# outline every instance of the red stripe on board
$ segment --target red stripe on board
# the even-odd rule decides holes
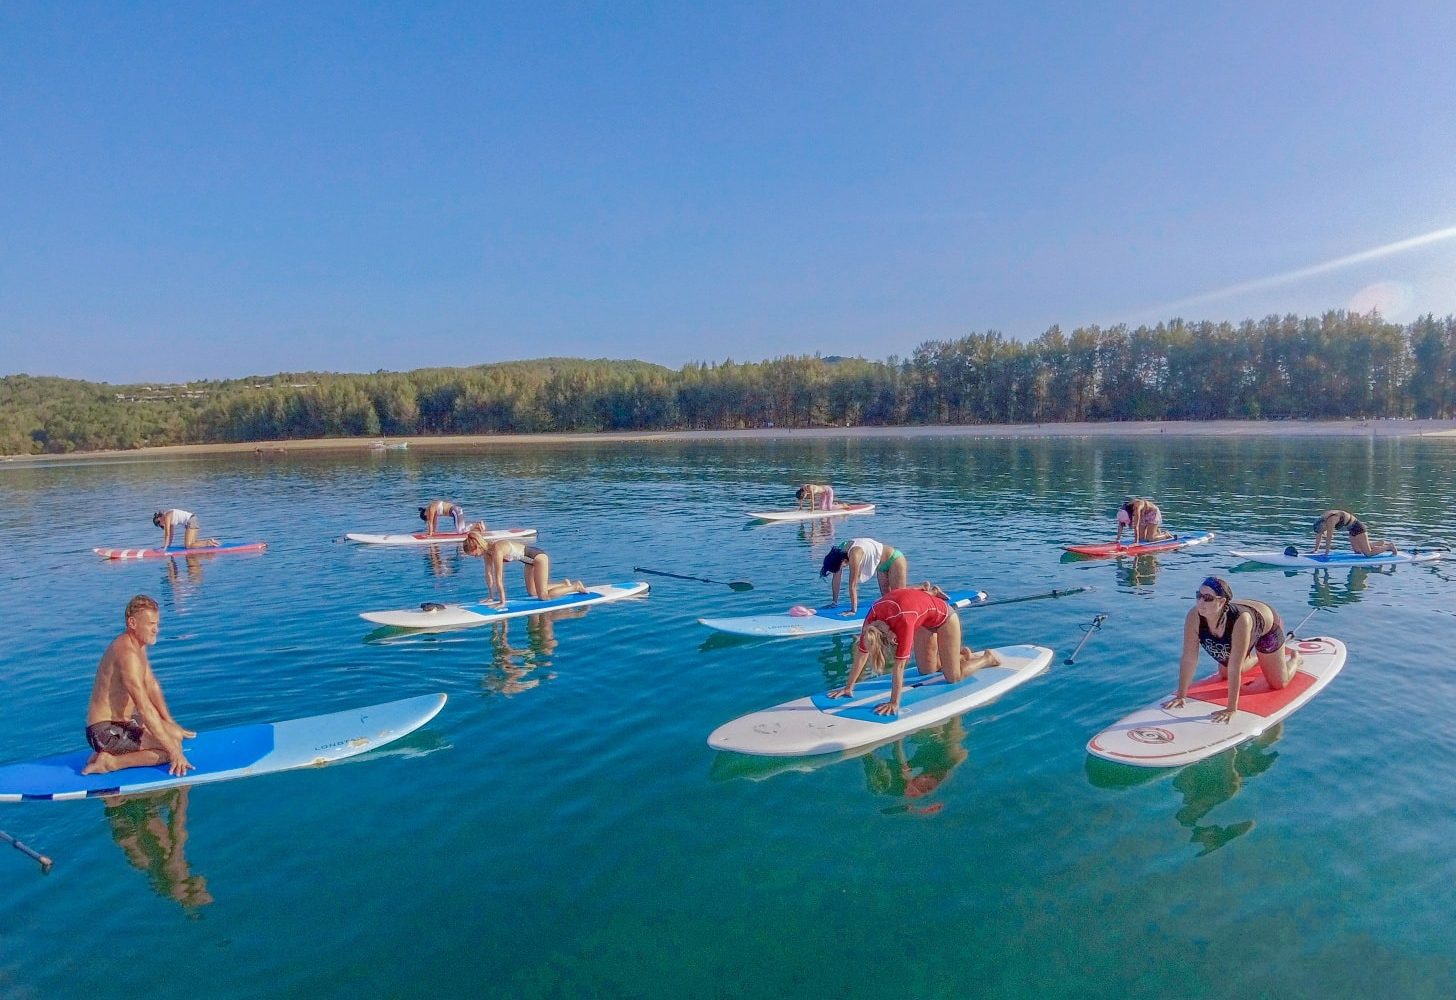
[[[1237,710],[1261,716],[1268,716],[1278,711],[1311,687],[1316,681],[1317,677],[1304,671],[1297,671],[1287,686],[1282,689],[1271,689],[1261,669],[1256,667],[1244,673],[1237,706]],[[1188,692],[1188,697],[1224,707],[1228,704],[1228,680],[1214,675],[1197,682]]]

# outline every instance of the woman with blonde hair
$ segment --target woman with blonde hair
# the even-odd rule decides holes
[[[485,573],[488,590],[487,603],[505,604],[507,600],[504,573],[505,563],[515,561],[521,562],[527,592],[533,598],[547,600],[575,593],[584,594],[587,590],[582,582],[566,579],[554,584],[549,579],[550,556],[537,546],[510,539],[487,540],[483,525],[471,525],[461,547],[466,555],[483,557],[485,564]]]
[[[926,581],[919,586],[892,590],[873,604],[867,616],[854,649],[851,671],[844,687],[828,692],[830,698],[851,697],[868,661],[873,663],[878,673],[883,671],[888,660],[893,659],[894,667],[891,695],[886,703],[876,706],[875,714],[898,715],[905,671],[913,651],[918,672],[923,675],[940,671],[949,683],[957,683],[983,667],[999,665],[999,658],[990,650],[976,652],[962,644],[962,629],[958,613],[951,607],[944,591]]]

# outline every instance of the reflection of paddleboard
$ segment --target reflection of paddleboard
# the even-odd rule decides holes
[[[803,756],[831,753],[886,740],[948,719],[992,700],[1043,672],[1052,660],[1052,651],[1040,646],[1022,645],[996,648],[1001,666],[983,668],[957,684],[946,684],[943,674],[919,675],[907,672],[899,715],[876,715],[872,709],[888,700],[893,678],[889,673],[860,681],[852,698],[831,699],[822,692],[741,717],[716,729],[707,739],[711,748],[765,756]]]
[[[847,609],[834,608],[818,609],[813,615],[801,617],[783,613],[712,619],[699,619],[699,623],[713,630],[736,635],[767,638],[801,638],[856,631],[860,629],[874,601],[862,596],[859,609],[853,617],[843,614]],[[985,593],[973,590],[955,590],[946,592],[951,604],[959,609],[986,599]]]
[[[1294,642],[1303,660],[1302,666],[1283,690],[1271,690],[1259,667],[1244,672],[1236,714],[1227,724],[1211,722],[1210,714],[1227,706],[1228,681],[1215,674],[1197,681],[1191,686],[1184,707],[1164,710],[1161,705],[1168,697],[1128,716],[1097,735],[1086,745],[1089,753],[1108,760],[1144,767],[1177,767],[1201,760],[1251,739],[1294,712],[1317,693],[1342,669],[1346,656],[1345,645],[1336,639],[1322,637]]]
[[[254,553],[264,551],[268,544],[264,542],[252,543],[222,543],[216,546],[197,547],[189,548],[177,545],[166,548],[119,548],[99,547],[92,550],[100,557],[116,560],[121,560],[240,553]]]
[[[562,609],[580,607],[615,601],[645,593],[650,588],[646,582],[630,582],[621,584],[589,587],[587,593],[569,595],[545,601],[529,597],[512,598],[504,607],[488,604],[482,601],[464,605],[442,605],[429,610],[410,610],[367,612],[359,616],[377,624],[401,628],[435,628],[470,626]]]
[[[169,776],[166,765],[128,768],[104,774],[86,775],[79,773],[91,755],[89,750],[0,768],[0,802],[39,799],[59,800],[138,792],[213,782],[319,764],[354,756],[398,739],[428,723],[447,701],[443,692],[330,714],[270,724],[252,724],[205,732],[183,743],[184,754],[196,768],[183,777]]]
[[[1064,546],[1065,550],[1076,554],[1095,557],[1132,556],[1142,554],[1169,551],[1206,543],[1214,537],[1213,531],[1193,534],[1177,535],[1172,538],[1160,541],[1140,544],[1127,544],[1107,543]]]
[[[425,533],[405,534],[383,534],[349,533],[345,536],[348,540],[369,544],[402,546],[450,543],[463,541],[467,534],[454,532],[437,532],[433,536]],[[535,529],[516,528],[486,531],[485,536],[487,541],[502,539],[517,539],[531,537],[537,534]]]
[[[754,519],[773,522],[781,522],[802,521],[851,515],[872,513],[875,509],[875,505],[870,503],[838,503],[833,508],[826,510],[815,509],[811,510],[800,509],[792,510],[760,512],[749,512],[747,516]]]
[[[1238,558],[1273,566],[1292,567],[1370,566],[1435,561],[1446,557],[1450,551],[1444,548],[1413,548],[1394,555],[1388,553],[1371,556],[1365,556],[1352,552],[1322,553],[1318,555],[1301,554],[1287,555],[1280,551],[1251,551],[1231,550],[1230,554]]]

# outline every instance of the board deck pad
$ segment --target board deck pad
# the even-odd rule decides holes
[[[803,638],[859,631],[874,601],[861,598],[859,611],[854,616],[844,617],[837,608],[817,609],[812,616],[796,616],[785,613],[753,615],[729,618],[700,618],[699,623],[715,631],[736,635],[761,638]],[[949,590],[946,595],[954,607],[965,608],[985,600],[987,595],[977,589]]]
[[[24,763],[0,766],[0,801],[61,800],[144,792],[179,786],[201,784],[321,764],[352,757],[405,736],[429,722],[442,708],[448,696],[438,693],[329,714],[268,724],[256,723],[202,732],[182,745],[184,753],[196,769],[181,777],[170,776],[165,765],[129,768],[103,774],[85,775],[80,772],[92,754],[89,749]]]
[[[1388,553],[1372,556],[1365,556],[1352,552],[1286,555],[1283,551],[1265,551],[1231,550],[1229,555],[1249,561],[1280,567],[1313,567],[1393,565],[1436,561],[1445,558],[1450,551],[1443,548],[1411,548],[1393,555]]]
[[[815,509],[807,510],[803,509],[776,511],[750,512],[746,515],[753,519],[774,522],[804,521],[835,517],[873,513],[876,504],[868,503],[837,503],[835,507],[827,510]]]
[[[1141,544],[1102,543],[1064,546],[1065,550],[1076,554],[1094,557],[1132,556],[1174,550],[1206,543],[1214,537],[1213,531],[1176,535],[1172,538],[1160,541]]]
[[[717,728],[707,739],[713,749],[756,755],[790,757],[833,753],[892,739],[951,718],[993,700],[1047,670],[1053,651],[1030,644],[995,648],[1002,665],[982,669],[956,684],[947,684],[942,674],[919,675],[907,671],[898,715],[875,715],[874,707],[888,701],[893,681],[889,673],[860,681],[852,698],[831,699],[823,691],[740,717]]]
[[[1237,710],[1229,723],[1213,723],[1210,714],[1227,707],[1228,681],[1214,674],[1194,682],[1182,707],[1165,709],[1161,705],[1171,697],[1171,693],[1095,735],[1086,746],[1089,753],[1102,759],[1143,767],[1178,767],[1199,761],[1254,738],[1304,705],[1338,674],[1346,661],[1346,648],[1338,639],[1319,637],[1293,643],[1303,659],[1302,665],[1285,688],[1272,690],[1259,667],[1243,672]]]
[[[182,545],[174,545],[167,548],[123,548],[101,547],[94,548],[93,552],[100,557],[115,560],[120,560],[226,554],[237,554],[263,552],[267,546],[266,542],[224,542],[216,546],[198,547],[188,548]]]
[[[539,614],[559,609],[583,607],[620,600],[646,593],[650,585],[641,581],[590,587],[585,594],[572,594],[544,601],[524,596],[512,599],[504,606],[489,605],[483,601],[466,604],[452,604],[430,610],[399,610],[360,613],[360,617],[375,624],[413,629],[454,628],[480,625],[495,621]]]
[[[437,532],[431,535],[421,532],[412,534],[388,534],[346,533],[345,538],[351,541],[368,544],[395,546],[428,545],[461,542],[467,537],[465,532]],[[536,529],[531,528],[492,529],[484,533],[486,540],[491,541],[503,539],[521,539],[537,536]]]

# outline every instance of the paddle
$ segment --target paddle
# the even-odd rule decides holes
[[[1096,614],[1090,623],[1081,627],[1085,634],[1074,650],[1063,662],[1068,665],[1072,664],[1094,632],[1100,631],[1107,616],[1106,614]]]
[[[35,851],[7,832],[0,830],[0,840],[10,843],[14,847],[41,865],[42,873],[48,873],[53,865],[52,859]]]
[[[1091,587],[1077,587],[1066,589],[1054,589],[1048,592],[974,603],[961,610],[967,610],[1047,598],[1058,598],[1091,590]]]
[[[753,584],[745,580],[723,581],[700,577],[679,574],[640,567],[634,567],[632,571],[686,580],[690,580],[727,586],[736,592],[743,592],[753,589]]]

